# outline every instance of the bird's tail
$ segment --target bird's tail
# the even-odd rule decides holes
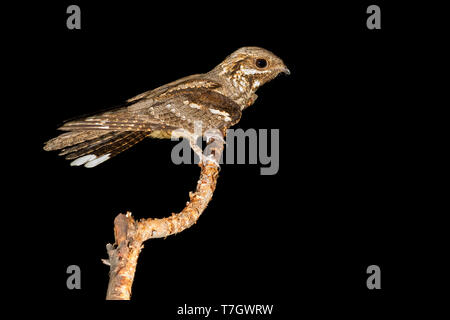
[[[68,132],[48,141],[44,147],[45,151],[57,150],[61,150],[59,154],[63,156],[68,160],[73,160],[71,163],[72,166],[78,166],[83,165],[88,168],[94,167],[103,162],[126,150],[144,139],[151,134],[150,132],[136,131],[115,131],[87,130],[85,131],[74,131]]]

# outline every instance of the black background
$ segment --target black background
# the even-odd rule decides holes
[[[423,234],[418,229],[423,200],[417,190],[421,174],[417,169],[418,150],[413,146],[420,141],[421,125],[415,122],[419,107],[405,100],[414,99],[413,76],[420,67],[411,52],[421,49],[412,39],[421,36],[419,29],[405,23],[406,7],[380,2],[318,2],[314,4],[283,2],[194,2],[162,4],[154,2],[91,3],[86,1],[62,2],[53,4],[41,4],[26,14],[33,27],[25,37],[15,39],[29,69],[18,79],[31,101],[18,110],[25,116],[26,129],[13,136],[27,146],[27,157],[16,158],[11,169],[15,177],[10,188],[15,211],[21,218],[14,223],[27,235],[26,258],[36,262],[22,280],[38,279],[32,298],[75,306],[104,304],[109,268],[100,262],[106,255],[105,244],[113,241],[113,219],[120,212],[131,211],[136,218],[167,216],[182,209],[197,181],[199,169],[196,165],[173,165],[170,159],[172,141],[148,140],[94,169],[75,168],[57,155],[42,150],[43,143],[57,134],[56,128],[66,119],[117,105],[137,94],[190,74],[207,72],[233,51],[242,46],[259,46],[270,50],[283,59],[292,72],[290,76],[281,76],[260,89],[258,101],[244,113],[238,128],[280,129],[280,170],[275,176],[261,176],[259,165],[223,165],[212,201],[195,226],[175,236],[147,241],[140,256],[133,288],[133,304],[146,306],[149,317],[157,313],[165,319],[176,318],[177,307],[185,304],[215,306],[222,304],[274,304],[275,315],[301,314],[307,310],[318,314],[343,311],[362,316],[384,311],[425,280],[417,278],[411,286],[411,267],[420,260],[415,254],[422,249]],[[82,30],[67,30],[65,9],[72,3],[81,6]],[[80,265],[82,273],[82,290],[66,289],[66,267],[73,264]],[[368,30],[366,9],[369,4],[379,4],[382,11],[382,30]],[[381,267],[382,290],[368,290],[366,268],[373,263]]]

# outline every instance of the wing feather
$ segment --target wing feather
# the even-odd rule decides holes
[[[226,128],[236,123],[240,118],[242,113],[240,107],[233,101],[227,97],[221,94],[211,90],[203,88],[189,88],[185,89],[172,90],[169,94],[165,94],[157,99],[153,98],[143,98],[125,107],[115,111],[104,113],[65,123],[65,124],[58,129],[65,131],[100,130],[115,131],[147,131],[185,129],[190,131],[194,131],[196,121],[202,121],[202,129],[206,130],[211,129],[221,129]],[[136,104],[140,105],[136,109]]]

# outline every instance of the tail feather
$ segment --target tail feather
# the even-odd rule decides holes
[[[117,132],[115,136],[107,139],[100,139],[103,141],[97,141],[93,142],[93,145],[89,145],[74,152],[66,154],[66,159],[71,160],[76,159],[70,163],[73,166],[78,166],[83,165],[88,168],[94,167],[103,162],[126,150],[142,140],[151,133],[147,132],[127,132]]]
[[[111,140],[117,138],[117,132],[112,132],[99,136],[98,138],[94,138],[71,146],[67,148],[63,148],[60,152],[59,155],[61,156],[66,155],[70,155],[68,154],[74,155],[79,151],[87,150],[89,149],[93,149],[94,147]],[[67,158],[65,159],[71,159],[69,158],[65,157]]]
[[[65,155],[65,159],[72,160],[87,154],[94,154],[98,156],[104,154],[118,146],[127,141],[128,136],[132,136],[134,133],[126,132],[117,132],[111,135],[103,136],[94,140],[85,142],[81,145],[77,145],[68,149],[63,149],[59,155]]]
[[[79,166],[83,165],[89,168],[93,167],[109,159],[133,146],[151,134],[151,132],[135,131],[123,131],[115,132],[105,131],[100,135],[91,135],[92,138],[86,141],[80,141],[77,134],[74,135],[75,139],[66,136],[59,140],[57,146],[51,145],[45,150],[51,150],[62,149],[59,155],[63,155],[68,160],[73,160],[71,163],[72,166]],[[54,140],[60,138],[58,137],[49,141],[46,146]],[[79,143],[70,143],[74,141]],[[66,134],[60,136],[68,135]]]
[[[51,139],[45,143],[44,150],[48,151],[52,151],[62,149],[74,145],[79,144],[85,141],[89,141],[111,133],[111,131],[89,130],[85,130],[83,131],[72,131],[61,134],[55,138]]]

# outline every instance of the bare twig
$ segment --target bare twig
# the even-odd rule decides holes
[[[131,295],[131,289],[138,259],[144,241],[153,238],[157,238],[166,237],[182,231],[190,227],[195,223],[207,206],[213,195],[216,185],[218,176],[219,168],[218,164],[223,150],[223,142],[214,140],[207,146],[212,156],[212,160],[207,160],[199,164],[201,171],[195,192],[189,194],[190,200],[181,212],[170,217],[159,219],[143,219],[139,221],[135,221],[129,211],[126,215],[120,214],[115,218],[114,222],[115,244],[106,244],[109,260],[102,260],[105,264],[110,265],[109,282],[106,299],[109,300],[129,300]]]

